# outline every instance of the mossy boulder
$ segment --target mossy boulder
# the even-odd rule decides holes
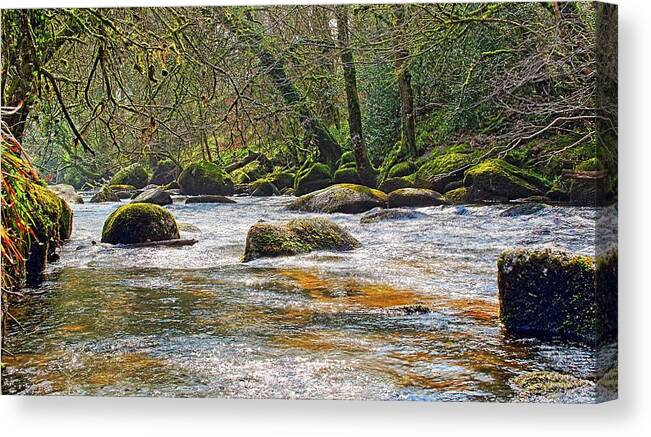
[[[448,201],[439,193],[435,191],[426,189],[410,188],[404,188],[393,191],[388,194],[388,208],[409,207],[427,207],[448,204]]]
[[[449,191],[447,191],[444,195],[448,202],[452,204],[462,204],[471,203],[471,198],[469,190],[465,187],[460,188]]]
[[[339,168],[334,174],[333,179],[335,184],[349,183],[354,184],[362,184],[357,168],[353,165],[352,167],[347,167]]]
[[[338,213],[343,213],[354,214],[364,212],[377,207],[386,207],[387,201],[387,195],[381,191],[369,188],[365,186],[353,184],[337,184],[324,189],[301,196],[292,202],[288,207],[291,210],[295,210],[307,212]]]
[[[418,170],[418,166],[414,162],[410,161],[405,161],[394,164],[388,172],[388,178],[395,178],[404,177],[413,174]]]
[[[140,203],[148,203],[155,204],[161,206],[168,205],[173,203],[171,196],[165,191],[159,188],[150,188],[137,195],[133,200],[133,202]]]
[[[254,160],[235,170],[230,173],[232,179],[235,184],[247,184],[262,178],[268,173],[269,169],[266,165],[262,163],[258,160]]]
[[[232,179],[225,171],[215,164],[207,161],[200,161],[191,164],[182,171],[178,179],[179,186],[184,194],[191,195],[201,195],[205,194],[212,195],[233,195],[234,185]]]
[[[398,177],[394,177],[385,179],[378,187],[379,190],[384,192],[389,193],[398,189],[407,188],[415,188],[415,175],[409,175],[411,176]]]
[[[92,196],[90,200],[91,203],[116,202],[120,202],[120,199],[116,193],[108,186],[104,184],[97,193]]]
[[[472,199],[478,201],[500,201],[511,200],[544,194],[549,187],[545,179],[533,172],[521,169],[501,159],[494,159],[485,161],[467,170],[464,179],[464,186],[470,189]]]
[[[101,241],[105,243],[116,244],[129,244],[179,239],[178,227],[175,219],[171,212],[157,205],[145,203],[131,203],[122,206],[115,210],[106,220],[103,227]]]
[[[163,159],[157,163],[153,170],[153,171],[149,184],[161,185],[165,185],[170,183],[176,180],[180,173],[180,169],[177,164],[170,159]]]
[[[134,163],[116,173],[110,181],[110,185],[131,185],[139,189],[145,187],[147,184],[150,177],[142,165],[138,163]]]
[[[72,185],[64,184],[59,184],[55,185],[49,185],[47,188],[61,198],[70,204],[83,204],[84,202],[81,196],[77,193],[75,189]]]
[[[359,242],[349,233],[344,228],[329,220],[321,218],[294,219],[285,224],[277,224],[261,222],[252,226],[247,234],[245,251],[242,262],[247,262],[257,258],[268,257],[290,256],[317,250],[340,251],[351,250],[359,246]]]
[[[115,192],[122,191],[134,192],[138,190],[139,189],[132,185],[122,184],[117,184],[113,185],[109,185],[109,188]]]
[[[277,189],[281,191],[289,188],[293,188],[294,181],[295,177],[294,173],[284,170],[277,170],[267,176],[266,179],[274,185]]]
[[[305,194],[325,188],[332,185],[333,176],[332,171],[328,165],[323,163],[312,163],[308,161],[304,167],[296,173],[294,185],[294,192],[296,196],[301,196]]]
[[[616,336],[616,313],[604,305],[600,307],[599,302],[616,302],[617,291],[616,284],[608,283],[600,287],[596,285],[595,279],[602,273],[596,273],[595,263],[592,257],[571,254],[563,251],[546,249],[511,249],[502,253],[498,260],[498,293],[500,318],[508,333],[543,338],[555,338],[593,343]],[[611,256],[604,265],[616,270],[616,257]]]
[[[464,172],[473,162],[476,157],[475,154],[467,153],[452,152],[442,155],[435,155],[426,160],[418,169],[415,174],[415,186],[421,188],[425,188],[440,192],[444,191],[446,186],[450,183],[464,178]]]
[[[249,189],[251,196],[258,197],[265,197],[277,195],[281,195],[278,189],[273,183],[266,179],[260,179],[250,184]]]
[[[367,224],[385,221],[414,220],[412,219],[424,218],[428,217],[427,214],[407,209],[391,208],[393,209],[378,209],[372,210],[363,215],[360,220],[360,224]]]
[[[72,232],[73,212],[67,202],[50,190],[35,184],[31,184],[26,187],[26,193],[30,201],[28,205],[33,222],[31,238],[25,240],[24,246],[19,248],[26,258],[25,271],[28,282],[32,283],[37,280],[49,261],[57,259],[56,250],[65,240],[69,239]]]

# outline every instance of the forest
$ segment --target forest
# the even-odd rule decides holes
[[[92,288],[102,300],[117,277],[103,277],[114,267],[124,278],[154,269],[173,282],[213,284],[209,278],[181,278],[181,271],[222,267],[213,254],[223,252],[235,270],[231,285],[269,268],[281,284],[299,284],[314,299],[335,298],[342,289],[348,305],[417,314],[452,310],[480,324],[493,319],[510,334],[602,345],[616,334],[616,252],[610,232],[595,236],[595,226],[615,226],[617,194],[617,8],[603,3],[546,1],[527,3],[422,3],[139,8],[1,10],[3,338],[24,311],[11,312],[25,304],[22,288],[42,285],[60,291],[72,287],[65,300],[81,293],[79,272],[69,264],[90,262]],[[374,240],[427,219],[432,213],[472,217],[468,232],[489,229],[480,243],[447,226],[429,240],[418,241],[424,257],[441,244],[448,254],[470,249],[475,267],[437,259],[400,264],[418,278],[432,276],[425,264],[441,262],[461,276],[443,277],[465,291],[472,282],[493,284],[497,262],[497,285],[486,285],[491,294],[434,299],[399,281],[404,271],[387,270],[388,280],[371,287],[361,279],[345,279],[331,258],[312,260],[307,254],[314,251],[359,252],[369,257],[357,273],[363,277],[396,241]],[[530,302],[517,290],[540,286],[539,269],[558,271],[558,284],[573,284],[569,290],[554,289],[573,310],[550,310],[549,302]],[[504,389],[518,371],[501,369],[490,374],[494,385],[482,385],[474,372],[461,390],[465,399],[513,399]],[[412,392],[389,389],[390,397],[452,399],[439,395],[450,388],[386,366]],[[305,336],[283,333],[283,347],[323,348],[322,328]],[[122,380],[147,378],[152,365],[139,360],[118,362]],[[289,386],[261,396],[338,398],[337,392],[299,391]],[[551,379],[553,384],[593,389],[611,368],[609,364],[589,382]],[[123,245],[142,256],[128,265],[111,251]],[[257,395],[236,386],[192,395]],[[603,280],[597,301],[586,302],[585,285]],[[344,398],[386,398],[387,392],[349,392]],[[118,383],[78,387],[72,393],[97,393]],[[298,267],[263,263],[298,255]],[[367,228],[348,234],[363,223],[387,225],[374,236]],[[170,269],[158,255],[180,262],[199,263]],[[521,228],[505,220],[539,217]],[[417,247],[401,247],[397,253],[410,260]],[[101,314],[118,300],[84,310]],[[15,385],[3,385],[3,391],[18,392],[26,375]],[[528,247],[550,243],[568,252]],[[77,335],[78,320],[63,335]],[[564,228],[576,230],[582,237],[567,237]],[[420,228],[411,230],[426,239],[429,231]],[[147,289],[160,299],[161,285]],[[438,285],[428,283],[422,287],[442,293]],[[113,335],[97,327],[93,332],[102,337]],[[503,346],[493,351],[506,363]],[[349,216],[367,213],[351,225]],[[54,279],[48,279],[49,268],[58,269]],[[102,367],[97,356],[88,367]],[[252,304],[238,300],[240,311]],[[53,296],[52,309],[63,304]],[[544,311],[543,321],[530,321]],[[475,337],[477,347],[488,340]]]

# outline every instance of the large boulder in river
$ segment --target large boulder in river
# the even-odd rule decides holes
[[[168,205],[173,203],[172,199],[169,193],[159,188],[150,188],[137,195],[133,200],[133,202],[138,203],[148,203],[155,204],[161,206]]]
[[[513,249],[503,252],[498,259],[498,295],[500,307],[500,318],[507,331],[514,334],[544,338],[556,338],[593,343],[616,336],[617,328],[617,251],[609,252],[598,259],[597,264],[591,257],[571,254],[563,251],[546,249]]]
[[[116,173],[110,181],[110,185],[131,185],[139,189],[144,187],[148,184],[149,177],[146,171],[142,165],[138,163],[133,164],[124,168]]]
[[[337,184],[324,189],[301,196],[292,202],[288,207],[291,210],[295,210],[307,212],[336,213],[343,213],[354,214],[364,212],[377,207],[386,207],[387,201],[387,195],[381,191],[369,188],[365,186],[352,184]]]
[[[232,179],[225,171],[215,164],[207,161],[201,161],[191,164],[182,171],[178,179],[179,184],[183,193],[190,195],[200,195],[204,194],[213,195],[232,195],[234,187]]]
[[[541,195],[546,191],[546,182],[539,176],[529,171],[521,169],[501,159],[494,159],[485,161],[465,171],[464,186],[470,190],[472,200],[479,201],[499,201],[512,200]]]
[[[104,185],[100,189],[97,193],[92,196],[90,200],[91,203],[116,202],[120,202],[120,199],[114,191],[108,186]]]
[[[407,207],[426,207],[447,204],[447,200],[439,193],[435,191],[427,189],[407,188],[392,191],[388,196],[388,208]]]
[[[171,183],[176,180],[180,173],[180,168],[170,159],[163,159],[157,163],[153,170],[153,173],[150,180],[149,179],[149,184],[161,185],[165,185]]]
[[[101,242],[113,244],[129,244],[179,239],[178,227],[175,219],[171,212],[157,205],[144,203],[129,203],[118,208],[108,217],[103,226]]]
[[[64,184],[59,184],[55,185],[49,185],[47,188],[61,198],[70,204],[84,204],[82,197],[77,193],[75,189],[72,185]]]
[[[342,227],[327,219],[321,218],[294,219],[285,224],[276,224],[261,222],[252,226],[247,235],[245,251],[242,262],[247,262],[257,258],[286,256],[309,252],[317,250],[342,251],[351,250],[359,246],[359,242]]]
[[[321,163],[315,163],[307,162],[296,174],[294,184],[294,191],[296,196],[301,196],[327,187],[331,185],[333,176],[332,171],[328,165]]]
[[[464,178],[464,172],[473,162],[476,157],[474,153],[453,152],[441,155],[434,155],[425,161],[416,172],[414,177],[415,186],[421,188],[427,188],[439,192],[443,192],[448,184]]]

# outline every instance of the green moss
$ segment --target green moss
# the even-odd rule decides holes
[[[307,212],[342,213],[354,214],[363,212],[376,207],[385,207],[387,202],[387,196],[384,192],[364,186],[355,184],[336,184],[321,190],[301,196],[287,207],[291,210],[298,210]]]
[[[360,184],[361,182],[358,171],[357,171],[356,167],[343,167],[345,168],[340,168],[335,172],[334,177],[334,181],[336,184],[349,183],[356,184]]]
[[[449,202],[455,204],[459,204],[468,203],[470,200],[469,190],[465,187],[462,187],[457,189],[452,190],[445,193],[444,196]]]
[[[293,186],[295,175],[294,173],[281,169],[276,169],[273,173],[267,176],[267,179],[272,183],[280,190]]]
[[[603,165],[598,158],[594,157],[581,162],[575,168],[575,170],[580,171],[597,171],[605,169]]]
[[[438,190],[442,190],[444,188],[437,185],[442,176],[446,175],[453,171],[464,167],[473,163],[476,156],[472,154],[454,152],[437,156],[433,156],[423,162],[415,174],[415,182],[418,187],[427,188]],[[439,185],[445,185],[454,179],[444,178]]]
[[[473,196],[482,196],[477,200],[510,199],[514,199],[543,194],[549,189],[550,183],[543,177],[530,170],[525,170],[515,166],[501,159],[487,160],[465,171],[464,186],[473,188]]]
[[[109,188],[114,191],[133,191],[137,190],[136,186],[124,184],[117,184],[115,185],[109,185]]]
[[[247,235],[245,252],[242,259],[244,263],[257,258],[286,256],[309,252],[315,250],[351,250],[359,245],[358,241],[343,228],[329,220],[321,218],[311,218],[309,219],[295,219],[283,225],[268,223],[258,223],[251,227]]]
[[[108,186],[104,184],[101,188],[99,192],[94,195],[90,200],[91,203],[112,202],[119,202],[120,200],[116,193]]]
[[[225,171],[215,164],[207,161],[200,161],[189,165],[183,170],[178,178],[178,182],[183,192],[190,195],[212,194],[221,195],[233,195],[233,182],[231,178]]]
[[[384,192],[389,193],[395,190],[403,188],[411,188],[415,186],[415,173],[408,176],[389,178],[383,181],[378,187],[379,190]]]
[[[262,178],[267,174],[267,168],[263,165],[257,160],[253,160],[255,161],[250,162],[244,166],[231,172],[231,178],[235,184],[244,184],[249,183]]]
[[[139,189],[145,187],[149,179],[149,176],[143,166],[137,162],[117,172],[110,181],[110,185],[132,185]]]
[[[337,163],[338,168],[348,167],[352,165],[353,166],[357,165],[356,164],[354,153],[351,151],[345,151],[341,156],[338,162]]]
[[[396,164],[391,167],[388,174],[388,178],[404,177],[414,173],[419,169],[413,161],[404,161]]]
[[[131,203],[122,206],[115,210],[105,221],[102,232],[102,242],[114,244],[128,244],[175,239],[179,238],[178,226],[171,212],[157,205],[145,203]]]
[[[294,186],[295,192],[298,196],[324,188],[331,184],[333,176],[332,171],[329,166],[323,163],[310,163],[310,165],[301,169],[297,174],[295,179]]]

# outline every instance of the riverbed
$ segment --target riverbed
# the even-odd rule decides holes
[[[552,370],[590,379],[595,367],[594,349],[581,345],[510,337],[503,332],[498,319],[496,261],[500,251],[513,246],[551,246],[585,254],[594,254],[597,212],[594,208],[548,207],[530,216],[500,217],[505,205],[419,208],[426,216],[410,220],[360,224],[360,215],[333,214],[328,217],[347,228],[362,244],[354,252],[317,252],[298,256],[241,262],[247,229],[259,220],[280,221],[311,215],[285,210],[291,197],[235,198],[237,204],[185,204],[180,196],[169,208],[183,226],[180,237],[200,240],[193,247],[125,249],[100,243],[102,224],[118,203],[74,205],[74,225],[71,240],[62,248],[60,261],[49,266],[43,284],[23,290],[26,297],[12,309],[18,323],[11,323],[3,347],[14,355],[5,354],[2,386],[4,394],[342,399],[478,401],[513,401],[517,396],[511,380],[527,371]],[[430,308],[428,312],[404,310],[417,305]]]

